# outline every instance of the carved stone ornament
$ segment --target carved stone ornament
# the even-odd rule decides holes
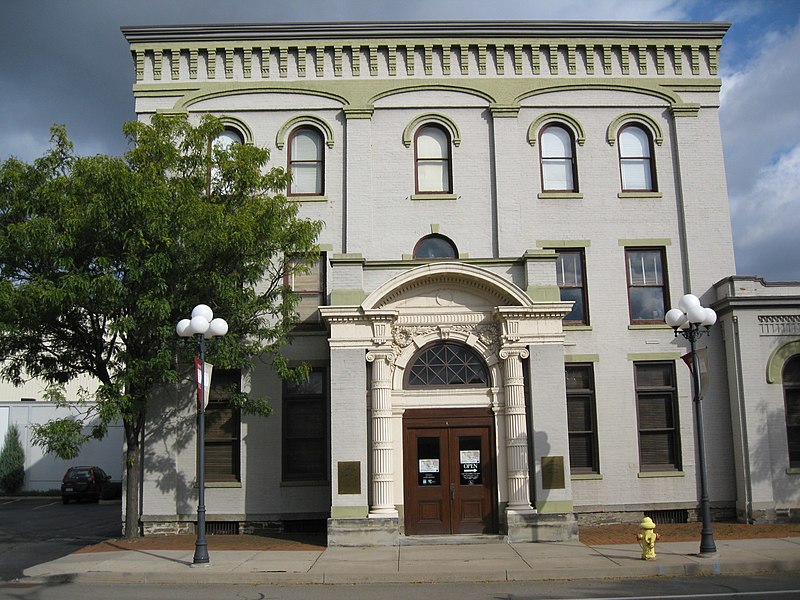
[[[392,325],[392,341],[395,351],[398,355],[413,342],[414,337],[438,332],[439,339],[448,339],[453,332],[460,332],[467,336],[473,335],[478,338],[492,354],[497,354],[500,346],[501,334],[497,324],[479,324],[475,325],[420,326],[408,326]]]

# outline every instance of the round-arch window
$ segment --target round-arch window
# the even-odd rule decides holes
[[[226,127],[222,133],[215,138],[214,143],[215,146],[222,149],[227,150],[234,144],[244,144],[244,137],[236,130],[231,128]]]
[[[484,362],[471,348],[458,344],[445,342],[432,345],[424,348],[413,358],[407,371],[406,380],[407,387],[425,387],[480,386],[484,387],[488,385],[488,373]]]
[[[785,405],[785,418],[786,422],[789,462],[791,468],[800,467],[800,355],[795,355],[786,362],[783,371],[783,385]]]
[[[444,236],[434,234],[424,237],[418,241],[414,249],[413,258],[421,260],[431,260],[456,259],[458,254],[455,246],[449,239]]]

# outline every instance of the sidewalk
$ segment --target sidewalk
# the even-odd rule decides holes
[[[699,541],[659,542],[656,561],[641,561],[641,548],[636,544],[589,545],[579,542],[508,544],[501,541],[479,543],[402,545],[397,547],[345,548],[341,547],[287,550],[209,550],[211,566],[191,568],[193,550],[163,550],[142,548],[99,552],[80,552],[26,569],[25,577],[35,580],[136,583],[223,583],[232,584],[301,583],[331,584],[338,583],[409,583],[483,581],[533,581],[537,580],[711,575],[779,571],[800,571],[800,537],[716,540],[717,556],[706,558],[698,557]]]

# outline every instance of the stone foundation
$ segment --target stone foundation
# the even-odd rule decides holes
[[[356,547],[369,546],[399,546],[399,518],[360,518],[350,519],[330,518],[328,522],[328,546],[352,546]]]
[[[556,514],[524,513],[509,512],[506,516],[506,524],[508,543],[578,541],[578,522],[572,513]]]

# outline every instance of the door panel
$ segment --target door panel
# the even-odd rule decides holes
[[[451,417],[440,422],[427,420],[424,424],[415,424],[413,419],[406,423],[404,436],[405,484],[405,522],[407,534],[487,533],[496,531],[496,523],[494,495],[495,487],[493,452],[492,421],[489,416],[467,426],[453,426],[450,422],[458,420]]]

